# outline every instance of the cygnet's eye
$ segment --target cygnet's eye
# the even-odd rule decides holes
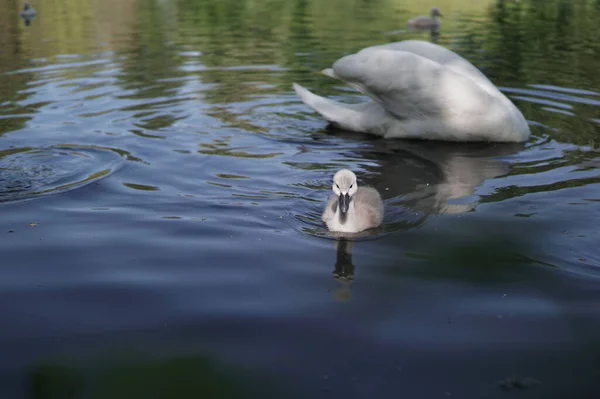
[[[351,184],[349,188],[351,189],[353,186],[353,184]]]
[[[336,182],[336,186],[339,190],[339,187],[337,183]]]

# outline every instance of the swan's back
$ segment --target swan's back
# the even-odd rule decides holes
[[[490,94],[494,95],[498,90],[494,84],[478,69],[462,57],[451,51],[443,47],[433,43],[416,40],[405,40],[403,41],[368,47],[358,52],[357,54],[370,51],[384,49],[388,50],[409,52],[431,60],[472,80],[480,86]]]

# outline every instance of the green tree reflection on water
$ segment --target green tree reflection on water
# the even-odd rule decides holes
[[[370,45],[412,38],[430,40],[428,32],[405,31],[405,21],[412,16],[428,12],[422,2],[401,2],[393,0],[362,1],[282,0],[255,1],[251,0],[232,1],[226,0],[160,2],[155,0],[131,0],[101,5],[97,2],[79,2],[73,7],[46,2],[37,7],[41,17],[27,29],[7,20],[0,52],[0,65],[11,70],[29,66],[31,59],[59,54],[89,54],[108,49],[124,56],[120,78],[124,89],[136,89],[135,93],[124,94],[124,98],[153,98],[171,95],[183,85],[184,79],[196,77],[210,86],[202,88],[202,102],[209,104],[229,104],[253,99],[257,96],[290,93],[292,80],[318,87],[321,94],[339,94],[338,83],[318,73],[342,55]],[[600,14],[597,1],[582,0],[520,1],[444,1],[436,2],[445,14],[438,43],[464,56],[485,72],[500,87],[524,87],[528,84],[547,84],[576,89],[594,89],[599,62],[598,55]],[[540,105],[518,99],[514,100],[528,119],[557,128],[553,135],[556,139],[582,145],[596,145],[598,129],[597,114],[598,96],[578,93],[578,97],[593,98],[592,104],[577,102],[567,114],[545,110]],[[12,102],[22,97],[19,93],[35,73],[0,76],[2,101]],[[24,119],[10,118],[2,122],[0,133],[23,127]],[[195,61],[181,54],[189,49],[202,53]],[[10,11],[12,2],[5,0],[0,3],[2,11]],[[15,107],[6,107],[2,114],[22,112]],[[50,45],[44,47],[34,40],[43,36]],[[98,29],[106,40],[97,42]],[[385,35],[397,29],[402,33]]]

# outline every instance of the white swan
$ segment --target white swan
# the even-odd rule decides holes
[[[441,25],[441,21],[437,17],[443,17],[439,9],[440,8],[435,7],[430,10],[430,16],[424,16],[426,15],[416,17],[407,21],[408,25],[411,27],[420,29],[431,28],[437,28]]]
[[[330,197],[322,217],[322,219],[330,230],[336,232],[355,233],[372,228],[378,227],[382,223],[384,211],[384,206],[378,191],[370,187],[358,187],[356,176],[353,172],[347,169],[341,169],[334,175],[332,189],[335,194]]]
[[[523,115],[510,100],[495,87],[493,83],[475,67],[463,58],[453,52],[433,43],[415,40],[409,40],[365,48],[357,53],[345,56],[335,62],[333,67],[322,71],[325,75],[342,80],[374,100],[359,104],[342,104],[316,95],[294,82],[293,87],[304,103],[312,108],[333,124],[345,129],[390,138],[411,138],[452,141],[522,142],[527,140],[530,134],[529,126]]]

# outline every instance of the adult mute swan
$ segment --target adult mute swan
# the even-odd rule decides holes
[[[343,104],[316,95],[294,82],[293,87],[304,103],[312,108],[334,125],[351,131],[367,133],[386,138],[410,138],[434,140],[458,141],[522,142],[527,140],[530,134],[529,126],[523,115],[509,99],[497,89],[485,75],[463,58],[453,52],[433,43],[415,40],[408,40],[365,48],[357,53],[345,56],[335,62],[333,67],[321,71],[326,75],[343,81],[374,100],[359,104]]]
[[[358,187],[356,175],[351,171],[347,169],[341,169],[334,175],[332,189],[335,193],[330,198],[323,214],[322,219],[330,230],[336,232],[356,233],[368,229],[377,227],[382,223],[384,211],[384,205],[378,192],[374,188],[368,187]]]

